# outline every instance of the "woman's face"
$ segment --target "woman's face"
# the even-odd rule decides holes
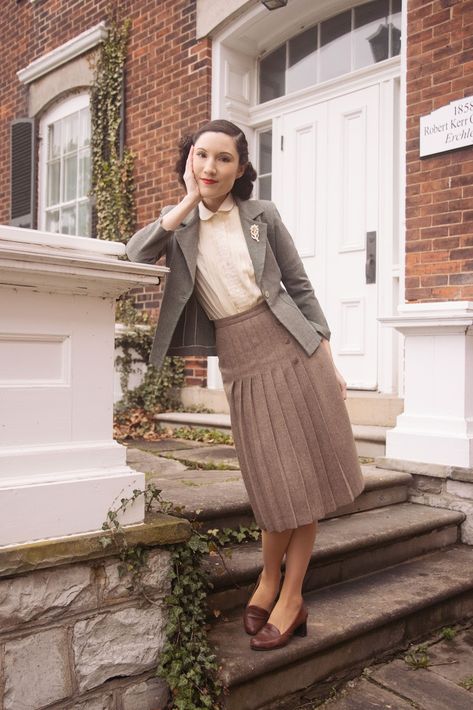
[[[233,187],[235,180],[243,174],[245,168],[239,164],[239,158],[234,139],[229,135],[219,132],[205,132],[197,140],[194,146],[193,165],[194,174],[204,203],[209,209],[216,211]]]

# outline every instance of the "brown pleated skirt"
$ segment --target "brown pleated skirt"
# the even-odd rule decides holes
[[[245,312],[215,321],[217,350],[225,391],[229,402],[232,430],[243,479],[257,524],[266,531],[282,531],[313,522],[353,501],[365,488],[348,413],[329,354],[320,345],[310,357],[263,302]]]

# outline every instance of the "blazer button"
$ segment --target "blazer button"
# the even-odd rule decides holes
[[[267,290],[265,291],[264,292],[264,296],[267,300],[268,299],[270,295],[268,290]]]

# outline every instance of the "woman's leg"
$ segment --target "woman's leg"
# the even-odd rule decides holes
[[[302,600],[302,585],[311,556],[316,535],[317,521],[301,526],[293,530],[286,552],[285,571],[284,581],[279,598],[267,622],[274,624],[282,634],[291,625],[300,607]]]
[[[263,569],[260,582],[256,590],[251,598],[251,604],[269,610],[274,602],[276,596],[280,586],[281,565],[282,559],[291,539],[294,529],[290,529],[280,532],[269,532],[262,529]]]

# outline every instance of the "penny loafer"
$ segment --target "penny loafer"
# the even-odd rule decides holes
[[[256,605],[248,604],[245,608],[243,616],[243,622],[246,633],[253,635],[257,633],[265,625],[269,618],[271,612],[263,608]],[[261,580],[262,573],[260,573],[253,590],[252,595],[253,596]]]
[[[285,632],[281,634],[278,628],[270,623],[266,623],[256,635],[251,639],[250,644],[251,648],[255,650],[270,650],[283,647],[289,642],[290,638],[294,635],[305,637],[307,634],[307,625],[308,611],[303,602],[293,622]]]
[[[251,635],[255,634],[261,629],[262,629],[268,620],[271,612],[255,605],[248,605],[245,609],[243,617],[244,627],[246,632]]]
[[[245,630],[248,634],[253,635],[257,633],[266,623],[270,615],[270,612],[256,605],[247,604],[244,611],[243,618],[243,622]],[[253,589],[252,596],[253,596],[261,580],[262,573],[260,573]]]

